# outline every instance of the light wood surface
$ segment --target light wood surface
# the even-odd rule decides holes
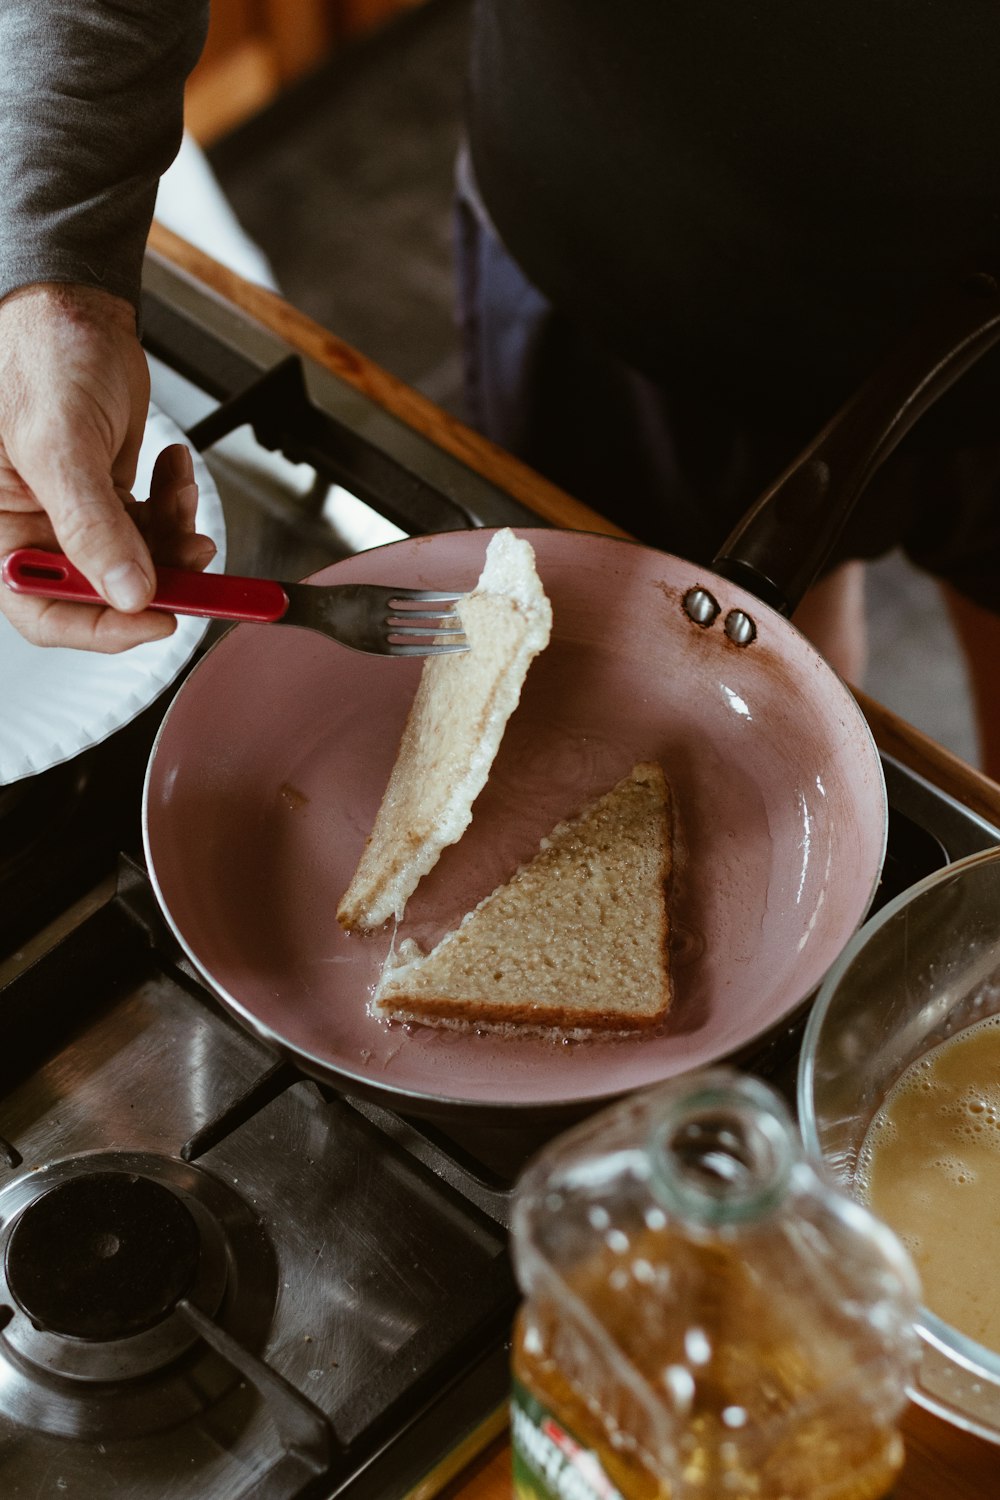
[[[244,310],[305,355],[318,362],[556,525],[620,535],[624,532],[476,434],[274,294],[249,283],[156,224],[149,248]],[[893,1495],[896,1500],[1000,1500],[1000,1448],[961,1433],[913,1404],[907,1408],[902,1423],[908,1460]],[[1000,787],[863,693],[856,694],[881,748],[992,822],[1000,825]],[[505,1437],[500,1437],[440,1492],[442,1500],[510,1500],[510,1456]]]
[[[266,107],[291,83],[324,60],[332,50],[335,32],[334,0],[212,0],[208,33],[202,54],[188,82],[185,95],[185,127],[206,147]]]
[[[211,0],[209,30],[201,57],[188,82],[185,101],[185,125],[202,145],[208,146],[267,107],[295,82],[318,69],[339,50],[389,22],[395,14],[418,4],[421,0]]]

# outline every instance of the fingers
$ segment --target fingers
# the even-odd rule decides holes
[[[20,594],[0,583],[0,607],[13,626],[30,643],[41,646],[60,646],[83,650],[118,653],[140,644],[169,637],[176,628],[176,619],[170,614],[151,610],[132,615],[119,612],[107,606],[69,603]],[[40,540],[35,537],[27,537],[14,545],[38,545]],[[51,540],[40,543],[51,547]]]
[[[71,559],[105,600],[120,611],[135,613],[145,608],[153,593],[155,577],[152,559],[141,533],[134,524],[113,481],[107,460],[77,424],[50,423],[41,435],[20,437],[12,457],[21,481],[34,500],[35,528],[51,533],[57,548]],[[8,550],[13,517],[7,516],[3,529],[4,551]]]
[[[202,571],[209,566],[217,552],[217,546],[211,538],[200,534],[195,534],[190,537],[181,539],[162,560],[165,565],[197,571]]]
[[[173,633],[177,623],[172,615],[151,611],[130,615],[97,605],[66,603],[18,593],[0,583],[0,609],[17,631],[31,644],[118,653],[141,643],[165,638]],[[2,554],[25,546],[37,546],[49,550],[59,550],[60,545],[45,517],[37,513],[7,518],[2,531]]]
[[[68,604],[17,593],[0,582],[0,610],[30,645],[71,646],[79,651],[123,651],[146,640],[159,640],[175,631],[174,616],[146,610],[138,615],[128,615],[94,604]],[[57,550],[60,546],[45,515],[29,512],[23,516],[7,516],[0,531],[0,553],[12,552],[17,547],[43,547],[47,550]]]
[[[41,284],[19,290],[0,303],[0,455],[8,479],[0,494],[0,551],[31,543],[56,546],[67,554],[109,604],[139,618],[154,591],[154,569],[149,550],[125,503],[144,426],[149,390],[148,367],[136,334],[134,310],[120,299],[87,287]],[[65,631],[58,643],[116,649],[122,634],[141,639],[164,635],[173,627],[164,618],[131,627],[113,626],[99,608],[68,606],[56,611],[36,600],[12,599],[8,591],[0,601],[5,613],[28,638],[54,640],[55,630]]]
[[[53,601],[18,593],[0,583],[0,610],[25,639],[34,645],[71,647],[75,649],[120,652],[139,644],[168,637],[176,629],[175,618],[168,613],[148,610],[135,614],[121,613],[109,607]],[[30,546],[51,550],[64,550],[44,514],[32,512],[7,516],[0,531],[0,552],[4,555],[18,548]]]
[[[62,476],[47,485],[48,512],[58,544],[114,609],[129,613],[139,612],[148,604],[156,585],[152,559],[141,534],[127,514],[109,477],[105,485],[99,478],[80,475],[71,486],[62,481]]]
[[[16,619],[11,620],[33,644],[44,646],[56,646],[113,654],[119,653],[138,645],[166,638],[174,633],[177,624],[175,616],[159,611],[146,611],[136,615],[124,614],[109,607],[70,604],[57,601],[36,601],[40,607],[32,613],[32,618],[20,628]]]
[[[193,526],[197,505],[197,490],[191,453],[184,443],[176,443],[168,446],[160,452],[154,464],[150,486],[149,503],[170,514],[172,519]]]
[[[127,526],[143,536],[147,551],[159,564],[201,570],[209,564],[216,553],[215,542],[195,530],[198,494],[190,452],[184,444],[173,444],[162,451],[154,464],[148,501],[137,503],[129,494],[118,494],[115,499]],[[177,626],[173,615],[148,609],[136,613],[20,595],[4,587],[0,605],[14,626],[33,644],[118,653],[138,644],[168,637]],[[10,516],[3,533],[4,552],[26,544],[70,552],[54,524],[37,511],[20,517],[20,525]]]
[[[19,593],[0,583],[0,609],[14,627],[30,643],[42,646],[60,646],[89,651],[120,652],[140,644],[169,637],[176,628],[176,620],[170,613],[148,610],[135,614],[123,613],[107,606],[56,601]],[[35,528],[28,528],[19,536],[4,529],[4,552],[23,546],[41,546],[50,551],[58,545],[51,534],[38,535]]]
[[[149,608],[133,616],[99,604],[73,604],[16,592],[0,582],[0,608],[13,626],[33,646],[69,646],[77,651],[123,651],[150,640],[161,640],[173,633],[178,624],[173,615]],[[21,527],[3,526],[3,555],[21,546],[39,546],[46,550],[57,550],[60,545],[50,526],[40,524],[40,517],[25,516]]]
[[[198,494],[190,451],[182,444],[174,444],[163,450],[154,465],[148,502],[133,506],[132,517],[142,531],[152,556],[158,564],[202,570],[216,553],[215,542],[195,530],[198,502]]]

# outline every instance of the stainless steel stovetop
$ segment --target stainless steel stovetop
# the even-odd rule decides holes
[[[142,770],[165,700],[109,742],[0,805],[0,1495],[7,1497],[167,1497],[173,1500],[294,1500],[432,1495],[456,1447],[475,1444],[498,1425],[507,1387],[507,1336],[516,1300],[506,1237],[511,1178],[542,1135],[520,1130],[448,1133],[310,1083],[238,1026],[205,990],[161,922],[142,864],[138,817]],[[403,534],[458,526],[538,521],[503,493],[229,307],[155,261],[149,268],[145,336],[153,362],[153,398],[201,448],[223,496],[231,571],[297,578],[351,551]],[[883,900],[943,863],[998,841],[997,831],[892,761],[885,762],[892,812]],[[791,1025],[745,1062],[786,1082],[798,1035]]]
[[[5,1495],[267,1497],[405,1494],[498,1406],[506,1388],[504,1341],[514,1302],[502,1221],[506,1197],[452,1165],[441,1176],[421,1160],[433,1144],[302,1079],[230,1022],[172,953],[140,870],[123,858],[118,875],[90,893],[0,974],[7,1044],[0,1070],[0,1321],[0,1491]]]

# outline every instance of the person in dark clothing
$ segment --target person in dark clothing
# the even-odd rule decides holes
[[[708,565],[739,516],[827,421],[948,280],[981,268],[1000,272],[1000,95],[994,87],[1000,16],[975,5],[895,0],[861,10],[790,0],[751,6],[625,0],[613,10],[576,0],[479,5],[470,69],[468,157],[458,177],[471,419],[495,440],[645,540]],[[845,677],[860,683],[865,660],[863,570],[855,563],[898,547],[939,582],[969,664],[986,764],[1000,772],[1000,719],[991,682],[1000,634],[1000,352],[987,356],[917,427],[877,474],[840,544],[831,573],[795,617]]]
[[[469,77],[468,145],[458,209],[471,419],[487,434],[650,543],[707,563],[737,516],[826,420],[945,278],[1000,259],[1000,95],[993,80],[1000,16],[972,0],[884,0],[853,15],[813,0],[767,0],[750,8],[724,0],[476,0]],[[0,0],[0,133],[0,554],[19,544],[61,545],[115,608],[50,607],[3,592],[0,605],[28,639],[120,649],[170,629],[171,621],[146,610],[154,569],[137,520],[151,529],[158,557],[203,566],[210,545],[192,532],[191,473],[176,450],[160,462],[151,510],[129,500],[147,395],[135,328],[142,251],[158,177],[180,142],[182,87],[205,33],[203,0],[179,0],[166,11],[151,0]],[[885,464],[825,579],[795,617],[838,669],[857,681],[864,663],[860,560],[899,545],[941,582],[971,662],[988,762],[1000,769],[1000,727],[991,730],[985,684],[1000,637],[997,360],[988,357]]]

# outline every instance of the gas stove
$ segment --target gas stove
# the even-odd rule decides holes
[[[0,1476],[3,1494],[265,1497],[405,1495],[499,1408],[506,1383],[504,1340],[516,1297],[505,1252],[505,1196],[452,1162],[435,1171],[430,1142],[408,1141],[402,1122],[374,1118],[303,1079],[229,1022],[171,949],[141,868],[123,855],[115,871],[2,968],[6,1044],[0,1069],[0,1320]]]
[[[162,921],[141,860],[141,776],[170,692],[126,728],[72,762],[0,791],[0,1245],[0,1491],[5,1496],[166,1496],[204,1500],[324,1500],[435,1494],[458,1461],[501,1429],[507,1386],[507,1338],[517,1298],[506,1244],[512,1181],[544,1133],[528,1128],[476,1130],[407,1119],[312,1082],[238,1025],[206,989]],[[362,547],[397,536],[474,525],[539,523],[519,502],[169,264],[150,261],[143,321],[156,401],[202,453],[223,497],[230,571],[297,578]],[[884,760],[892,813],[881,902],[946,862],[998,842],[998,830],[888,757]],[[800,1017],[741,1061],[782,1083],[793,1064]]]

